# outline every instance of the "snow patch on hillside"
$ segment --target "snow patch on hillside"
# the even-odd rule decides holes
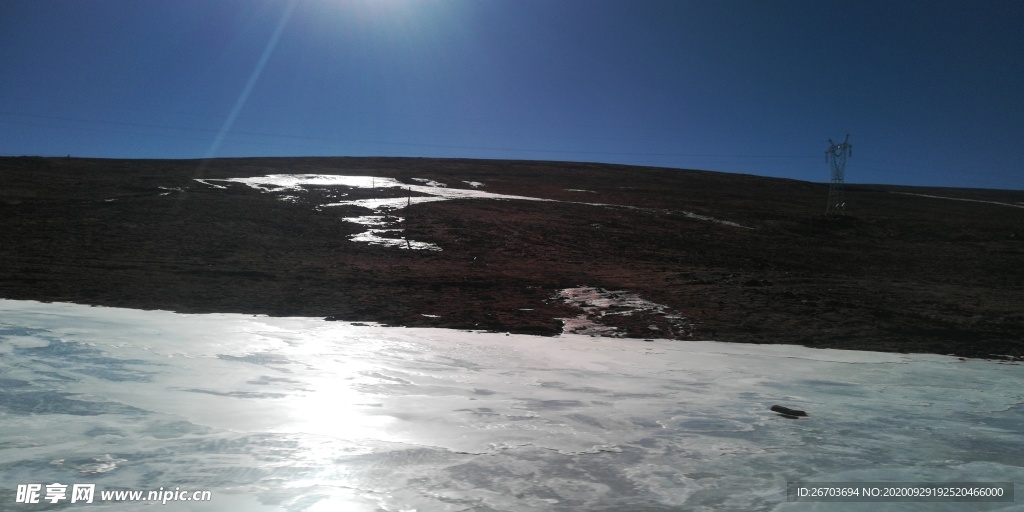
[[[240,183],[263,192],[301,192],[305,186],[322,186],[372,189],[391,188],[402,188],[409,192],[405,197],[392,197],[353,199],[322,204],[316,207],[316,211],[323,211],[323,207],[355,206],[373,210],[373,215],[343,218],[345,221],[358,223],[371,229],[350,237],[352,241],[386,246],[432,250],[442,250],[436,244],[403,240],[381,236],[383,234],[405,231],[399,223],[387,221],[394,212],[411,205],[439,201],[464,199],[519,200],[531,201],[564,202],[541,198],[491,193],[477,190],[483,183],[468,181],[462,181],[475,189],[448,188],[447,184],[425,178],[410,178],[420,185],[402,183],[395,178],[312,174],[274,174],[256,177],[218,179],[196,179],[199,183],[218,188],[227,188],[209,182],[214,181]],[[737,223],[681,210],[663,210],[599,203],[569,202],[567,203],[609,208],[625,208],[667,214],[678,214],[692,219],[713,222],[746,229],[753,229]],[[295,196],[289,195],[281,199],[296,202]],[[580,192],[593,192],[587,190],[571,189]]]
[[[582,313],[572,318],[559,318],[563,323],[563,333],[597,336],[622,337],[627,334],[618,331],[616,327],[605,325],[606,320],[613,316],[648,315],[654,322],[647,326],[654,336],[663,334],[657,323],[662,323],[670,336],[673,332],[688,334],[693,328],[687,319],[667,306],[649,301],[636,294],[621,290],[609,290],[591,287],[564,288],[554,297],[582,310]]]
[[[992,204],[1017,208],[1024,208],[1024,203],[1019,202],[1016,204],[993,201],[973,199],[948,197],[906,192],[891,192],[894,193],[921,197],[942,199],[959,201],[972,202]]]

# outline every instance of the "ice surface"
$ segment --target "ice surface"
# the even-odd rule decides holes
[[[258,177],[219,179],[207,179],[206,182],[213,181],[221,181],[242,183],[259,190],[268,191],[301,191],[303,187],[308,185],[323,186],[343,186],[357,188],[386,187],[402,186],[401,182],[391,178],[364,176],[319,175],[313,174],[276,174]]]
[[[422,183],[427,186],[434,187],[447,187],[447,184],[424,178],[412,178],[412,180]]]
[[[357,242],[367,243],[371,245],[377,245],[395,247],[402,249],[441,251],[441,247],[435,244],[410,240],[400,236],[396,238],[389,237],[381,235],[400,233],[404,230],[398,229],[370,229],[370,230],[351,236],[350,240]]]
[[[552,338],[432,329],[404,329],[297,318],[274,318],[234,314],[199,315],[0,300],[0,502],[5,510],[41,510],[39,505],[12,506],[18,483],[95,483],[98,489],[211,489],[214,502],[206,504],[167,503],[161,510],[333,511],[764,510],[878,510],[878,505],[785,502],[788,481],[1024,481],[1024,399],[1022,366],[933,355],[907,355],[693,341],[611,339],[569,335]],[[886,510],[966,510],[965,505],[892,503]],[[767,410],[776,403],[808,411],[808,418],[787,420]],[[970,503],[969,510],[1021,510],[1024,497],[1013,503]],[[138,510],[138,503],[89,504],[89,510]]]
[[[369,215],[371,216],[349,217],[343,218],[342,220],[358,224],[370,226],[383,226],[388,225],[394,222],[401,222],[401,217],[394,221],[393,219],[383,215]]]
[[[242,183],[259,190],[276,192],[283,191],[301,191],[303,187],[308,185],[325,186],[342,186],[354,188],[400,188],[431,197],[412,197],[413,202],[428,200],[442,200],[483,198],[488,199],[512,199],[542,201],[547,200],[533,197],[496,194],[474,190],[449,188],[444,184],[435,181],[416,178],[411,179],[424,185],[405,184],[393,178],[366,176],[319,175],[307,174],[279,174],[259,177],[235,178],[208,181],[225,181]],[[353,204],[373,208],[380,206],[360,201],[343,201],[329,204],[333,206]],[[400,208],[405,206],[407,198],[393,198],[393,203],[384,203],[384,205]]]
[[[201,183],[210,187],[221,189],[226,189],[227,187],[223,185],[214,184],[209,182],[210,180],[195,178],[194,181]]]

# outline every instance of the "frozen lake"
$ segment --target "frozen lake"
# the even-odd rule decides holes
[[[138,510],[142,504],[99,500],[100,490],[211,490],[212,502],[169,502],[158,510],[323,511],[475,511],[878,510],[878,503],[787,503],[787,482],[1024,482],[1024,366],[933,355],[908,355],[687,341],[652,341],[568,335],[552,338],[432,329],[388,328],[304,318],[272,318],[233,314],[199,315],[0,300],[0,510]],[[96,484],[95,503],[16,504],[19,484]],[[1024,510],[1019,484],[1015,503],[885,503],[885,510]],[[808,411],[809,417],[789,420],[767,410],[774,403]]]

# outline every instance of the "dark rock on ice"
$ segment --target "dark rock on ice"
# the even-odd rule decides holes
[[[778,405],[773,405],[770,410],[778,413],[786,417],[791,419],[795,419],[802,416],[807,416],[807,413],[805,411],[792,409],[782,406]]]

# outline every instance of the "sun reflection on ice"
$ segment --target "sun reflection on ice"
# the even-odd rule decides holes
[[[302,358],[317,360],[316,367],[310,369],[316,375],[302,380],[302,389],[284,402],[286,423],[280,427],[286,432],[330,437],[352,442],[363,439],[382,440],[383,433],[396,421],[394,417],[378,413],[380,404],[375,403],[375,397],[359,389],[359,387],[377,380],[366,376],[374,367],[354,359],[345,359],[339,355],[317,354],[305,354]]]
[[[371,413],[373,406],[367,402],[368,397],[351,388],[351,381],[326,378],[312,384],[316,387],[301,396],[288,398],[286,406],[288,422],[284,429],[288,432],[327,436],[347,440],[370,439],[379,439],[383,431],[397,420],[394,417]]]
[[[0,300],[0,354],[6,364],[0,384],[0,466],[12,482],[50,482],[86,471],[106,488],[141,489],[170,485],[210,488],[215,494],[210,507],[166,507],[170,510],[273,512],[323,510],[511,510],[682,509],[793,510],[785,500],[786,482],[1012,482],[1023,481],[1021,366],[943,356],[656,339],[649,342],[562,334],[554,338],[457,330],[392,328],[309,318],[258,317],[238,314],[202,315]],[[628,292],[578,286],[560,294],[566,301],[608,316],[676,314]],[[810,416],[794,420],[777,416],[769,407],[780,402],[807,410]],[[1015,509],[1001,502],[989,508]]]

